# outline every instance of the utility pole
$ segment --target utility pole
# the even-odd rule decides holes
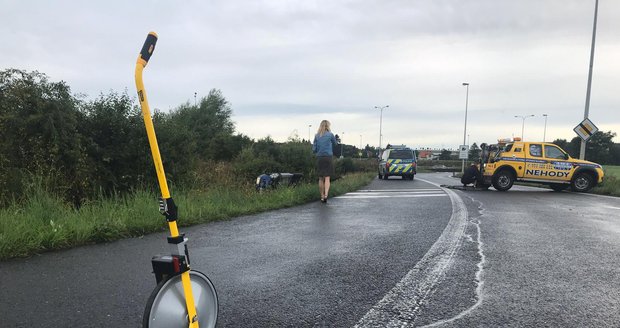
[[[380,110],[380,131],[379,136],[380,138],[379,143],[379,147],[378,152],[380,153],[377,155],[381,156],[382,137],[382,115],[383,109],[390,107],[388,106],[390,105],[387,105],[383,106],[375,106],[373,107]]]
[[[596,30],[597,20],[598,4],[598,0],[595,1],[595,7],[593,29],[591,48],[589,68],[589,72],[587,86],[586,100],[584,114],[584,120],[588,119],[589,113],[589,109],[591,90],[591,85],[593,68],[594,56],[595,44]],[[582,139],[581,141],[580,154],[580,159],[583,160],[585,159],[586,141]]]
[[[532,115],[528,115],[522,116],[516,115],[513,117],[517,118],[521,118],[522,120],[522,127],[521,140],[524,141],[525,141],[524,136],[524,123],[526,118],[530,117],[534,117],[536,115],[530,114]],[[514,140],[514,137],[513,138]]]
[[[543,114],[544,118],[545,116],[544,132],[543,138],[543,142],[546,142],[546,134],[547,122],[548,114]]]
[[[344,158],[343,148],[344,146],[343,137],[345,132],[342,132],[341,141],[341,154],[340,158]]]
[[[464,132],[463,141],[463,145],[465,145],[466,141],[467,118],[468,104],[468,97],[469,83],[465,82],[461,84],[464,86],[466,86],[466,98],[465,115]],[[463,159],[462,162],[462,174],[464,174],[465,166],[465,159]]]

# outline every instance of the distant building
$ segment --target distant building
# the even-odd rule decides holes
[[[438,157],[434,155],[432,150],[419,150],[418,153],[418,157],[419,159],[428,160],[432,160],[437,158]]]
[[[423,148],[421,147],[417,149],[417,155],[418,159],[427,160],[435,160],[439,159],[440,156],[444,150],[446,150],[450,151],[450,156],[453,157],[458,157],[459,153],[459,151],[454,149],[449,149],[427,148]]]

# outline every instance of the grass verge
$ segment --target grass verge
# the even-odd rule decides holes
[[[615,196],[620,197],[620,166],[610,166],[606,165],[603,167],[605,174],[604,180],[603,184],[596,187],[592,189],[592,192],[598,194]]]
[[[87,203],[77,210],[41,188],[35,188],[27,202],[22,204],[14,204],[0,211],[0,260],[27,256],[42,252],[73,247],[86,244],[109,241],[138,236],[168,229],[165,221],[161,215],[157,213],[157,195],[144,191],[137,191],[129,195],[104,198]],[[300,184],[294,188],[283,188],[259,194],[251,188],[214,187],[207,191],[194,191],[180,190],[172,193],[180,211],[178,225],[184,226],[231,218],[237,216],[257,213],[274,209],[298,205],[319,199],[318,187],[316,183]],[[375,173],[359,173],[345,176],[331,183],[330,195],[334,196],[358,189],[368,184],[374,177]]]

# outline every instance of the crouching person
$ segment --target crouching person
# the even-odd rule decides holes
[[[479,174],[479,170],[477,164],[473,164],[466,169],[465,170],[463,175],[461,178],[461,183],[465,186],[469,184],[473,184],[475,187]]]

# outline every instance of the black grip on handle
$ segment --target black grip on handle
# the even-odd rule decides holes
[[[141,58],[145,61],[148,62],[153,52],[158,38],[156,33],[154,32],[150,32],[147,37],[141,50],[140,53]]]

